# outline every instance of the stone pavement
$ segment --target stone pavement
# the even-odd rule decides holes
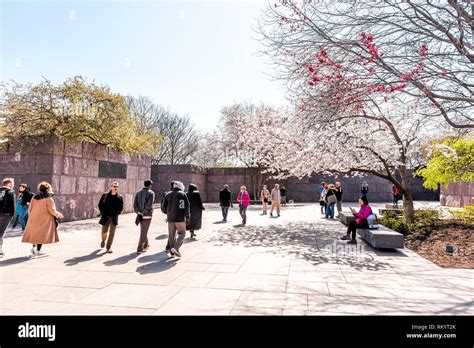
[[[341,222],[322,219],[317,204],[307,204],[284,208],[280,219],[260,215],[259,207],[250,207],[247,227],[239,226],[240,219],[236,208],[230,210],[230,223],[220,223],[221,215],[218,205],[207,204],[203,219],[203,229],[197,232],[197,240],[186,238],[181,259],[170,258],[163,251],[167,240],[165,216],[157,210],[149,234],[151,247],[147,253],[139,255],[135,253],[139,234],[132,213],[121,216],[114,243],[112,255],[99,248],[100,238],[98,219],[60,224],[60,243],[44,246],[42,251],[47,255],[33,259],[29,259],[30,245],[21,243],[21,237],[6,238],[4,243],[5,257],[0,260],[0,314],[11,315],[45,314],[82,315],[340,315],[473,315],[474,270],[456,269],[442,269],[408,249],[390,252],[374,250],[363,242],[350,247],[337,238],[346,231]]]

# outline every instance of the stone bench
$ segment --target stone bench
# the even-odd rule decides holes
[[[394,231],[384,226],[380,225],[379,229],[357,229],[357,234],[369,244],[373,247],[379,249],[393,249],[404,248],[404,236],[400,233]]]
[[[339,218],[342,223],[348,226],[351,220],[352,221],[356,221],[357,218],[351,213],[353,212],[342,212],[342,210],[339,214]]]

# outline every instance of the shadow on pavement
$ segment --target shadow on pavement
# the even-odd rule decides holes
[[[137,268],[136,272],[143,274],[157,273],[169,270],[176,266],[176,265],[179,260],[180,259],[174,258],[169,258],[169,257],[156,262],[155,262],[144,265]]]
[[[0,267],[4,267],[7,266],[24,262],[31,260],[32,259],[28,256],[24,256],[26,257],[19,257],[0,261]]]
[[[155,254],[143,256],[140,257],[136,260],[140,263],[157,262],[158,262],[168,258],[168,254],[164,251],[160,252]]]
[[[80,262],[84,262],[92,260],[103,256],[105,254],[103,253],[99,254],[99,252],[103,249],[97,249],[88,255],[77,257],[75,257],[71,259],[66,260],[63,262],[67,265],[65,266],[73,266],[79,264]]]
[[[113,260],[106,261],[105,260],[104,265],[109,266],[120,265],[125,264],[130,261],[138,257],[139,253],[138,255],[136,252],[134,252],[127,255],[122,256]]]
[[[355,270],[387,271],[392,269],[389,263],[375,260],[373,249],[361,241],[356,245],[349,245],[339,239],[343,232],[338,225],[330,223],[326,224],[300,222],[302,223],[289,223],[284,225],[248,226],[244,229],[242,225],[235,225],[236,228],[222,229],[219,234],[210,238],[208,242],[217,242],[248,247],[258,247],[261,253],[268,252],[289,255],[293,255],[294,258],[310,262],[314,265],[329,263],[349,266]],[[392,255],[398,255],[395,251]]]

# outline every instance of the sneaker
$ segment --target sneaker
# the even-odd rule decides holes
[[[100,245],[101,248],[104,248],[105,246],[105,241],[102,241]]]
[[[36,256],[37,254],[35,247],[32,247],[31,252],[32,256]]]
[[[280,214],[278,214],[278,217],[280,217]]]
[[[348,244],[357,244],[357,241],[354,239],[350,239],[352,240],[348,240],[347,243]]]
[[[143,249],[141,250],[137,250],[137,254],[141,254],[145,252]]]
[[[270,216],[273,217],[273,215],[274,214],[270,213]]]
[[[346,234],[347,235],[345,235],[339,238],[342,240],[349,240],[350,238],[350,236]]]
[[[106,253],[112,253],[114,252],[110,249],[108,249],[107,248]]]
[[[181,254],[174,248],[172,248],[171,251],[172,254],[178,257],[181,257]]]

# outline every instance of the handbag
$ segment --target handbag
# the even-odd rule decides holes
[[[331,192],[333,192],[333,195],[332,195],[328,197],[327,198],[327,202],[330,203],[336,203],[337,201],[337,197],[336,197],[334,192],[331,188]]]

